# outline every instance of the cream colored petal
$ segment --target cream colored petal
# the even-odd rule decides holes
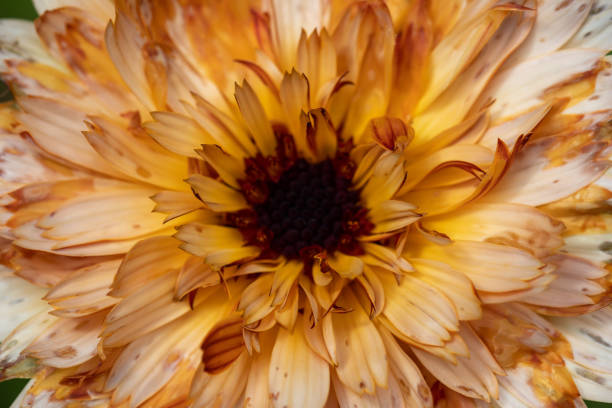
[[[471,352],[468,357],[459,357],[456,366],[450,363],[421,350],[415,347],[410,347],[420,361],[434,376],[448,387],[459,393],[469,397],[483,399],[490,402],[491,397],[496,398],[498,394],[498,384],[495,374],[503,372],[485,346],[469,326],[463,324],[460,333],[462,338],[466,341]]]
[[[598,65],[602,56],[602,52],[598,50],[580,49],[568,49],[533,58],[500,72],[481,95],[478,105],[484,105],[493,99],[494,101],[490,109],[493,123],[499,123],[531,109],[544,102],[545,91],[556,85],[561,84],[575,77],[590,71]]]
[[[430,56],[431,68],[429,85],[420,100],[415,110],[418,114],[425,109],[441,94],[480,51],[497,30],[507,14],[493,8],[468,23],[462,25],[458,25],[441,40],[433,50]]]
[[[398,200],[389,200],[379,204],[379,205],[370,209],[369,218],[374,225],[372,233],[380,233],[401,230],[419,219],[422,216],[416,212],[415,213],[416,207],[410,203]]]
[[[604,123],[611,119],[610,107],[612,103],[612,69],[608,67],[598,74],[595,86],[595,91],[586,98],[574,105],[563,111],[564,114],[573,115],[584,115],[583,120],[589,121],[591,126],[595,126],[600,123]]]
[[[358,285],[352,285],[361,304],[364,305],[370,304],[370,315],[372,318],[378,316],[383,311],[386,300],[384,290],[384,286],[377,273],[371,267],[364,266],[363,274],[357,278]]]
[[[193,290],[200,288],[206,288],[217,285],[221,282],[220,274],[204,262],[203,258],[192,257],[181,267],[175,287],[174,299],[181,299]]]
[[[115,277],[112,288],[111,295],[115,297],[125,297],[138,290],[145,285],[158,277],[167,273],[172,269],[177,269],[181,267],[189,256],[179,249],[180,242],[168,236],[161,236],[143,240],[138,243],[127,253],[120,266]]]
[[[407,260],[401,256],[395,253],[392,249],[385,246],[373,243],[361,243],[366,254],[361,257],[365,264],[375,267],[380,267],[398,275],[413,271],[413,268]]]
[[[99,338],[102,328],[105,312],[95,314],[78,318],[64,318],[60,319],[46,330],[31,344],[25,350],[28,354],[40,360],[42,364],[53,367],[64,368],[71,367],[83,363],[97,355]]]
[[[76,165],[109,175],[117,177],[125,177],[95,151],[82,134],[87,128],[84,123],[86,117],[84,113],[59,102],[38,97],[24,97],[17,99],[22,110],[18,116],[19,120],[27,128],[36,144],[44,150],[53,155]]]
[[[25,20],[11,19],[0,19],[0,34],[2,38],[2,42],[0,42],[0,67],[4,72],[6,67],[5,60],[33,60],[39,63],[51,66],[62,71],[66,70],[59,62],[54,59],[44,47],[37,34],[33,23]]]
[[[612,402],[612,354],[610,349],[612,342],[612,334],[610,321],[612,320],[612,310],[609,306],[601,310],[583,316],[566,318],[551,318],[552,322],[563,334],[570,343],[573,351],[573,358],[565,362],[583,398],[597,401]]]
[[[363,4],[355,3],[348,8],[345,16],[336,29],[333,37],[338,55],[338,66],[339,72],[348,72],[347,79],[355,81],[355,85],[344,123],[342,133],[344,137],[352,137],[358,142],[362,139],[367,126],[370,120],[385,115],[391,94],[394,44],[395,40],[391,18],[387,8],[378,3],[369,3]],[[331,102],[330,111],[335,115],[334,103]]]
[[[331,357],[336,363],[336,374],[343,383],[355,393],[360,396],[366,393],[373,393],[377,386],[384,387],[388,385],[388,364],[383,342],[376,328],[359,304],[352,293],[345,291],[342,296],[336,303],[346,311],[345,313],[328,313],[323,320],[323,336]]]
[[[274,275],[270,274],[266,274],[259,277],[247,287],[241,295],[240,302],[238,306],[239,310],[243,310],[244,312],[243,316],[245,325],[247,325],[256,322],[271,313],[274,309],[272,303],[274,299],[271,293]]]
[[[123,254],[127,253],[135,244],[141,240],[157,235],[167,235],[173,232],[173,228],[168,228],[131,238],[120,240],[109,240],[94,241],[83,244],[74,244],[70,241],[60,241],[50,240],[42,235],[44,231],[36,226],[34,221],[22,225],[16,229],[18,239],[12,242],[14,245],[33,250],[50,252],[56,254],[76,257],[89,256],[93,257]],[[80,236],[75,239],[83,238]]]
[[[5,338],[0,346],[0,378],[21,378],[34,376],[38,370],[38,366],[35,359],[27,357],[23,352],[25,348],[38,338],[50,325],[57,321],[57,317],[50,315],[46,309],[33,315],[17,326],[9,336]]]
[[[428,218],[422,224],[431,230],[442,231],[454,240],[469,240],[490,242],[513,246],[530,251],[537,257],[547,256],[563,245],[561,235],[565,229],[562,223],[532,207],[517,204],[485,203],[464,206],[459,210],[446,215]]]
[[[452,83],[445,91],[440,94],[430,106],[414,118],[413,124],[417,138],[415,142],[419,144],[440,132],[463,120],[484,88],[511,52],[520,45],[531,30],[536,12],[520,10],[509,15],[497,30],[495,34],[487,43],[476,58],[470,64]],[[494,144],[490,147],[494,149]]]
[[[387,352],[389,356],[389,363],[391,371],[399,381],[405,398],[409,401],[408,407],[433,407],[433,397],[429,388],[419,368],[406,353],[391,334],[384,327],[379,327],[379,331],[383,340]]]
[[[322,28],[325,23],[324,17],[325,13],[326,2],[320,0],[316,0],[310,3],[306,6],[298,0],[270,0],[263,4],[270,8],[271,16],[271,29],[272,41],[275,47],[276,54],[278,63],[283,70],[288,71],[295,65],[295,58],[300,37],[302,30],[309,33],[318,28]]]
[[[468,320],[473,320],[481,317],[481,310],[480,301],[476,294],[472,283],[467,276],[453,269],[446,264],[432,260],[420,259],[410,259],[411,264],[416,268],[416,277],[440,290],[453,304],[458,318],[463,321]]]
[[[528,146],[517,155],[516,159],[511,165],[506,174],[490,193],[486,197],[487,201],[509,202],[536,206],[552,202],[568,196],[588,185],[600,177],[609,165],[601,156],[605,154],[604,145],[594,142],[581,145],[572,149],[571,157],[563,157],[563,152],[556,163],[552,163],[553,158],[547,157],[568,141],[553,137],[538,141]]]
[[[145,56],[144,48],[146,39],[137,26],[125,13],[119,11],[116,16],[115,20],[107,25],[104,37],[107,50],[110,57],[115,67],[121,76],[125,83],[142,104],[151,112],[164,107],[156,105],[162,101],[155,101],[155,89],[152,89],[147,79],[145,72],[148,62]]]
[[[508,145],[509,148],[512,148],[517,139],[522,135],[527,134],[543,119],[550,110],[551,106],[546,102],[521,114],[514,118],[501,123],[488,129],[482,139],[479,143],[491,149],[495,147],[499,139]]]
[[[233,212],[249,207],[242,193],[230,187],[215,179],[197,174],[194,174],[185,181],[190,185],[201,200],[205,203],[207,207],[216,212]]]
[[[503,292],[530,288],[529,281],[536,278],[542,274],[541,268],[544,264],[526,251],[503,245],[471,241],[457,241],[448,246],[427,245],[421,248],[416,256],[421,258],[438,260],[447,264],[456,270],[466,275],[473,283],[476,289],[489,292]]]
[[[608,51],[612,46],[612,28],[609,23],[612,13],[612,5],[608,2],[604,0],[595,0],[586,21],[570,41],[566,45],[566,47],[587,48],[598,48],[604,51]]]
[[[303,30],[298,45],[296,67],[299,71],[304,73],[308,79],[313,106],[323,105],[327,96],[324,92],[325,86],[336,78],[337,74],[337,70],[336,51],[332,43],[331,37],[324,27],[320,33],[315,31],[308,34]]]
[[[556,368],[558,372],[554,372],[553,369],[549,369],[552,373],[545,373],[549,376],[554,376],[554,380],[544,375],[540,377],[538,375],[539,367],[532,367],[527,364],[522,364],[514,368],[506,370],[506,376],[499,377],[500,393],[500,398],[506,403],[518,403],[523,406],[542,407],[552,404],[558,404],[562,401],[570,406],[585,407],[584,402],[578,393],[578,391],[565,367]],[[531,379],[535,379],[539,380],[535,384]]]
[[[612,234],[582,234],[565,237],[565,245],[562,251],[572,255],[578,256],[599,265],[609,262],[612,257],[610,250],[610,242],[612,242]]]
[[[440,150],[425,157],[406,164],[405,170],[406,180],[397,194],[408,192],[428,175],[433,172],[456,162],[469,163],[478,166],[490,164],[493,160],[493,152],[487,148],[477,145],[457,144]]]
[[[105,390],[114,390],[112,401],[117,404],[130,398],[129,407],[136,407],[152,395],[168,382],[179,368],[180,363],[184,363],[198,367],[201,356],[200,345],[203,339],[216,323],[230,313],[232,305],[223,291],[217,291],[191,313],[140,338],[132,343],[122,351],[110,372],[105,385]]]
[[[270,361],[273,344],[273,333],[262,335],[260,340],[261,344],[261,351],[253,355],[250,368],[248,374],[248,380],[245,392],[244,408],[268,408],[272,406],[271,396],[268,390],[269,376],[264,373],[269,373]]]
[[[313,352],[326,361],[331,365],[334,365],[326,346],[323,334],[322,324],[317,320],[314,321],[314,325],[312,319],[315,318],[314,313],[310,318],[308,309],[306,309],[307,313],[304,314],[303,322],[303,326],[304,335],[309,347],[311,348]]]
[[[128,177],[151,184],[161,186],[167,189],[176,190],[184,189],[184,185],[181,181],[188,175],[188,163],[186,158],[177,155],[159,146],[142,128],[139,114],[125,114],[121,120],[112,120],[108,117],[96,116],[90,116],[89,130],[83,133],[87,140],[100,155],[108,160],[116,168]]]
[[[274,407],[323,407],[327,398],[330,386],[329,364],[313,352],[309,347],[306,341],[302,325],[299,320],[292,332],[280,327],[271,356],[269,372],[269,391],[273,396],[272,402]]]
[[[338,404],[340,408],[349,408],[359,406],[371,408],[381,408],[386,407],[395,408],[406,407],[408,402],[406,397],[402,391],[401,386],[394,374],[390,373],[387,387],[377,387],[374,392],[361,395],[355,392],[339,380],[337,375],[332,375],[333,384]]]
[[[186,214],[187,214],[203,208],[203,203],[194,196],[192,192],[162,191],[150,197],[156,204],[153,210],[155,212],[159,212],[167,215],[163,222],[167,222]],[[211,211],[210,217],[214,216]]]
[[[404,336],[412,341],[428,345],[441,346],[452,337],[450,332],[458,331],[459,323],[455,310],[451,302],[435,287],[411,275],[404,276],[399,284],[390,273],[380,273],[379,277],[383,283],[386,301],[382,314],[384,323],[389,323]]]
[[[44,298],[56,309],[52,313],[58,316],[71,318],[85,316],[100,311],[117,303],[118,300],[107,295],[110,289],[120,264],[122,260],[113,260],[96,264],[83,268],[68,276],[52,288]]]
[[[74,7],[83,8],[83,3],[78,0],[34,0],[33,4],[39,16],[47,11],[63,7]],[[95,13],[97,17],[103,20],[108,20],[114,18],[114,7],[112,2],[108,0],[95,0],[87,3],[86,11],[90,13]]]
[[[53,249],[61,249],[101,241],[123,240],[137,237],[163,229],[162,214],[150,214],[154,204],[149,198],[153,190],[137,188],[130,188],[122,190],[111,190],[74,199],[66,202],[61,207],[39,220],[36,226],[42,230],[41,234],[44,238],[54,241]]]
[[[195,150],[205,143],[210,143],[214,140],[205,133],[203,129],[192,119],[177,113],[169,112],[153,112],[152,114],[154,121],[150,122],[146,122],[142,125],[154,139],[165,148],[177,154],[189,157],[198,158]]]
[[[273,297],[273,306],[284,305],[287,300],[287,298],[292,287],[296,285],[297,280],[304,267],[303,263],[296,261],[290,261],[285,264],[280,266],[275,271],[272,286],[269,294]]]
[[[606,289],[600,285],[601,281],[599,278],[605,277],[609,274],[607,270],[583,259],[563,254],[556,254],[542,260],[548,264],[556,267],[553,274],[556,278],[542,291],[533,295],[529,295],[524,298],[524,302],[534,305],[541,306],[543,310],[554,310],[557,308],[562,308],[594,304],[599,295],[604,293]]]
[[[10,134],[0,129],[0,148],[3,152],[3,161],[1,165],[2,173],[2,185],[0,188],[0,194],[6,194],[16,190],[30,183],[54,180],[59,180],[71,176],[71,171],[61,166],[55,167],[56,163],[50,164],[36,147],[19,136],[14,134]],[[16,123],[14,115],[18,111],[10,109],[9,121]]]
[[[274,317],[277,323],[286,330],[293,331],[295,325],[298,318],[299,308],[299,302],[300,298],[298,286],[294,284],[290,289],[282,305],[275,310]]]
[[[174,271],[153,280],[121,300],[106,317],[104,332],[102,333],[105,347],[117,347],[124,346],[160,327],[174,321],[191,310],[188,301],[180,301],[174,298],[174,291],[178,273]],[[200,299],[196,296],[194,303],[200,303]]]
[[[534,27],[530,34],[517,51],[511,57],[507,62],[508,66],[518,63],[525,60],[552,52],[560,48],[569,40],[573,37],[588,16],[594,0],[573,1],[566,3],[562,0],[537,1],[537,16]]]
[[[0,275],[0,299],[3,316],[0,327],[0,342],[4,343],[4,339],[20,324],[29,318],[41,312],[50,309],[42,299],[46,289],[35,286],[15,275],[3,266]]]
[[[482,339],[505,370],[505,375],[498,376],[499,384],[499,401],[501,405],[513,403],[523,406],[543,407],[564,404],[571,406],[581,402],[578,392],[562,359],[571,356],[569,345],[553,325],[528,307],[515,303],[507,303],[503,305],[489,306],[484,310],[483,319],[472,323]]]
[[[205,408],[213,406],[220,408],[229,408],[236,407],[239,400],[246,385],[250,363],[250,357],[247,353],[243,351],[239,358],[234,361],[231,366],[220,373],[213,375],[207,374],[202,366],[200,366],[191,385],[191,396],[194,408]]]

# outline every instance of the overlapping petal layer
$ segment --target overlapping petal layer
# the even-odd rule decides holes
[[[0,327],[0,378],[35,377],[15,406],[204,407],[328,407],[581,406],[580,396],[611,401],[609,327],[612,280],[609,273],[610,123],[612,117],[609,6],[606,1],[380,0],[253,1],[101,0],[84,3],[66,0],[35,1],[40,16],[34,24],[10,20],[0,21],[0,67],[17,103],[0,106],[0,198],[2,263],[0,308],[8,317]],[[300,166],[304,171],[275,193],[284,176]],[[309,206],[317,210],[307,217],[296,212]],[[319,174],[333,175],[330,185]],[[279,204],[292,194],[291,205]]]

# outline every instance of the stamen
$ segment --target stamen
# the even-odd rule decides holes
[[[334,159],[312,164],[303,159],[296,159],[295,148],[292,142],[287,145],[279,145],[278,157],[267,158],[259,157],[245,160],[247,178],[240,182],[246,198],[254,209],[225,215],[227,222],[241,229],[246,240],[252,245],[257,245],[264,250],[262,256],[275,257],[282,255],[289,259],[300,258],[309,261],[315,255],[324,251],[331,253],[337,250],[353,254],[360,253],[361,248],[356,239],[359,235],[368,233],[374,226],[366,218],[367,210],[360,206],[360,193],[352,188],[351,181],[355,166],[346,153],[340,151]]]

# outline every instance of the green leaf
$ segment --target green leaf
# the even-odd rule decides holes
[[[27,379],[15,379],[1,382],[0,383],[0,408],[8,408],[28,381]]]

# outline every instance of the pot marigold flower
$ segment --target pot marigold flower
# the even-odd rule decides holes
[[[224,1],[168,0],[35,0],[40,16],[34,23],[12,20],[0,21],[2,73],[16,100],[0,108],[0,160],[3,270],[0,275],[0,378],[32,377],[15,406],[39,407],[578,407],[584,398],[612,401],[612,278],[610,274],[610,121],[612,117],[612,67],[606,55],[612,47],[611,3],[603,0],[409,0],[246,0]]]

